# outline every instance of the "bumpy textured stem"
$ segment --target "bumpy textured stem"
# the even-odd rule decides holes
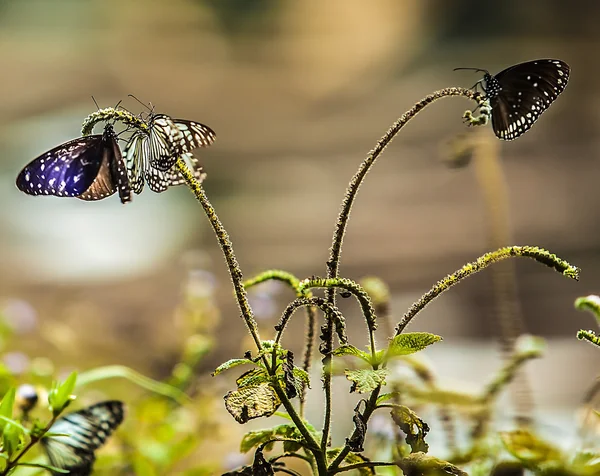
[[[84,121],[82,125],[82,136],[90,135],[93,131],[94,126],[99,122],[110,120],[117,120],[127,125],[143,130],[148,130],[147,124],[138,117],[123,109],[105,108],[97,111],[89,115]]]
[[[370,341],[372,354],[375,355],[375,345],[374,332],[377,326],[377,319],[373,305],[370,297],[359,284],[349,279],[343,278],[337,278],[327,279],[316,277],[300,281],[300,289],[303,290],[316,287],[329,289],[336,288],[344,289],[354,295],[360,304],[362,312],[366,320],[370,335]]]
[[[395,335],[399,335],[414,317],[419,312],[440,294],[467,277],[480,271],[490,265],[499,261],[513,257],[527,257],[533,259],[554,269],[564,275],[573,279],[578,280],[580,271],[578,267],[573,266],[555,255],[541,248],[530,246],[513,246],[509,247],[505,247],[493,252],[487,253],[476,260],[476,261],[465,264],[462,268],[439,281],[425,294],[410,307],[397,326]]]
[[[201,185],[193,176],[182,159],[177,159],[177,166],[185,180],[188,186],[192,191],[202,206],[213,228],[225,258],[233,284],[239,308],[241,312],[241,316],[245,322],[255,342],[258,349],[262,349],[262,345],[259,334],[257,324],[248,301],[247,294],[243,282],[243,276],[239,265],[235,256],[230,238],[218,217],[212,205],[205,194]]]
[[[295,292],[298,298],[304,297],[308,298],[312,298],[312,293],[302,291],[299,286],[300,280],[295,276],[288,272],[280,270],[268,270],[244,282],[244,286],[246,289],[252,286],[259,284],[268,280],[275,280],[284,282],[290,286]],[[316,312],[315,307],[311,306],[306,307],[307,320],[305,338],[305,345],[303,355],[302,369],[308,373],[310,371],[314,346],[314,340],[316,325]],[[304,385],[300,398],[300,415],[304,415],[304,410],[307,387]]]
[[[339,269],[339,263],[344,236],[352,206],[360,186],[369,170],[387,146],[404,126],[422,110],[430,104],[443,97],[462,96],[477,102],[479,106],[484,105],[484,98],[481,94],[469,89],[453,87],[437,91],[425,97],[418,102],[395,122],[378,142],[373,150],[371,150],[352,179],[345,193],[335,227],[329,258],[327,262],[327,278],[337,278]],[[329,437],[331,418],[331,376],[326,372],[324,382],[326,399],[325,418],[322,435],[322,448],[326,447]],[[335,290],[330,288],[327,292],[327,299],[330,304],[335,304]],[[329,347],[333,347],[331,341]]]
[[[340,330],[339,334],[340,340],[343,344],[347,344],[347,339],[344,330],[345,328],[345,320],[338,308],[327,303],[323,298],[317,297],[313,297],[309,298],[305,297],[300,297],[287,306],[279,322],[275,327],[277,334],[274,343],[279,344],[288,321],[296,310],[301,307],[318,307],[324,312],[326,316],[331,316],[334,321],[338,323],[337,325]]]

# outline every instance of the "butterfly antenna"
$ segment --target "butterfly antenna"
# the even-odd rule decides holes
[[[92,99],[98,110],[100,110],[100,108],[97,102],[94,97],[95,96],[91,96]]]
[[[134,99],[139,103],[149,110],[152,114],[154,108],[150,102],[149,105],[144,103],[135,96],[133,94],[129,94],[128,96]]]
[[[469,70],[477,72],[483,72],[489,74],[489,71],[484,69],[477,68],[473,68],[462,67],[458,68],[454,68],[453,71],[464,70]]]

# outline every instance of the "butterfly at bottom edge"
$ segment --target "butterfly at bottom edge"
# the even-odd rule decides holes
[[[69,436],[46,436],[40,441],[53,467],[68,471],[68,473],[53,471],[53,475],[87,476],[91,474],[96,457],[95,451],[106,443],[107,439],[122,422],[125,416],[125,405],[122,401],[112,400],[97,403],[81,410],[70,413],[57,419],[49,431],[53,433]]]

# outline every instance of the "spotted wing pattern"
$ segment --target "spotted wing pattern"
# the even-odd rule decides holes
[[[41,443],[47,454],[51,465],[57,468],[68,471],[68,473],[52,472],[53,475],[87,476],[91,474],[95,458],[95,451],[105,443],[107,439],[122,422],[125,414],[125,407],[122,401],[104,401],[79,411],[68,414],[58,419],[50,429],[51,433],[69,436],[50,436],[42,438]]]
[[[486,73],[484,77],[486,95],[492,107],[492,123],[494,131],[497,137],[504,140],[514,140],[526,132],[538,120],[541,115],[557,98],[564,90],[568,82],[571,68],[563,61],[554,59],[540,59],[515,65],[500,72],[494,76]]]

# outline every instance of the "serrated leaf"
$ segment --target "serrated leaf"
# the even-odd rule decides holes
[[[441,336],[425,332],[415,332],[411,333],[404,333],[394,337],[390,342],[388,347],[387,354],[388,358],[398,356],[408,355],[422,350],[428,346],[442,340]]]
[[[255,368],[241,375],[236,381],[236,383],[239,389],[249,386],[256,386],[265,383],[269,383],[269,376],[266,370],[261,368]]]
[[[405,476],[441,476],[445,475],[452,476],[468,476],[468,474],[456,466],[446,461],[433,457],[421,452],[413,453],[401,459],[397,464],[402,470]]]
[[[411,448],[411,453],[422,452],[427,453],[428,449],[428,445],[425,441],[425,438],[430,429],[428,425],[413,411],[409,408],[403,405],[396,405],[391,411],[391,415],[393,420],[406,435],[406,442]]]
[[[226,408],[238,423],[242,424],[254,418],[265,417],[271,416],[277,409],[281,403],[273,388],[267,383],[254,386],[246,386],[236,391],[230,391],[224,397]]]
[[[304,370],[300,368],[296,367],[294,367],[293,372],[295,378],[305,386],[311,389],[310,385],[310,381],[309,374]]]
[[[246,453],[252,449],[268,441],[273,438],[274,434],[274,429],[271,428],[267,429],[247,432],[242,439],[240,446],[240,453]],[[274,443],[273,443],[268,446],[264,447],[267,451],[271,450]]]
[[[241,358],[243,359],[231,359],[218,366],[211,375],[215,376],[221,373],[226,370],[236,367],[240,365],[249,364],[256,365],[253,361],[249,359]]]
[[[360,369],[356,370],[346,370],[345,372],[346,378],[352,382],[352,384],[350,392],[365,393],[375,390],[378,387],[384,384],[389,371],[386,369],[379,369],[375,370],[371,369]]]
[[[560,451],[546,442],[538,438],[527,430],[516,430],[511,432],[500,432],[500,437],[506,448],[513,456],[529,466],[543,462],[560,461],[561,457]]]
[[[333,351],[333,355],[338,356],[344,356],[348,355],[360,358],[361,359],[368,363],[371,363],[371,358],[370,354],[357,348],[354,345],[346,344],[339,347]]]
[[[276,437],[302,441],[302,435],[293,424],[281,424],[272,428],[248,432],[243,438],[240,447],[240,452],[246,453],[252,449],[259,446]],[[300,443],[296,443],[289,441],[284,441],[284,452],[293,452],[299,450],[301,447]],[[264,446],[265,451],[270,451],[275,443],[274,442]]]

